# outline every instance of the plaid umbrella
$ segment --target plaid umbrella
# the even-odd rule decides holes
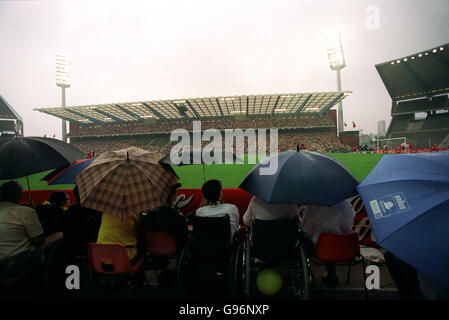
[[[159,153],[153,153],[133,147],[126,149],[103,153],[93,161],[89,167],[84,170],[75,178],[79,189],[81,204],[86,207],[91,208],[115,216],[124,218],[165,204],[168,196],[169,190],[179,179],[173,170],[169,170],[158,162],[161,157]]]

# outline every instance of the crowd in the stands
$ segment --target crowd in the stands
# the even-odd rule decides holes
[[[248,128],[301,128],[324,127],[331,127],[335,125],[330,118],[326,115],[321,116],[317,115],[309,115],[293,116],[260,116],[243,119],[238,119],[231,117],[223,118],[201,119],[201,130],[212,129],[217,129],[221,130],[235,128],[247,129]],[[72,124],[69,136],[73,137],[124,134],[161,133],[165,133],[170,132],[176,129],[185,129],[189,131],[193,130],[192,121],[196,119],[189,120],[185,119],[166,120],[162,120],[146,122],[136,122],[125,124],[116,124],[97,126],[86,126],[82,127]]]
[[[98,155],[106,151],[110,151],[122,149],[132,146],[135,146],[153,152],[168,153],[172,147],[178,143],[178,141],[170,141],[170,135],[168,134],[164,137],[153,138],[150,136],[146,139],[141,139],[138,141],[128,136],[123,138],[119,137],[108,139],[97,138],[91,139],[81,139],[72,141],[71,144],[87,154],[89,152],[94,152]],[[276,151],[295,150],[298,144],[303,144],[306,149],[311,151],[328,152],[348,149],[335,135],[332,131],[326,130],[327,131],[293,132],[278,132],[278,145]],[[270,135],[267,130],[266,139],[266,150],[268,151],[276,147],[274,143],[270,148]],[[244,153],[248,153],[252,149],[248,147],[248,139],[244,138]],[[225,136],[223,133],[221,145],[225,148]],[[211,143],[208,141],[202,141],[201,145],[204,147]],[[256,136],[256,144],[253,149],[257,150],[257,134]],[[237,140],[234,140],[234,145],[237,146]]]

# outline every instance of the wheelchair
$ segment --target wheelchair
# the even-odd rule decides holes
[[[187,298],[210,299],[215,299],[234,298],[239,290],[236,286],[236,279],[239,279],[236,268],[239,255],[243,257],[243,247],[237,231],[232,240],[230,233],[230,219],[228,215],[221,217],[192,217],[192,230],[186,243],[180,255],[178,263],[177,281],[181,297]]]
[[[238,281],[242,290],[242,296],[246,299],[250,299],[256,297],[256,276],[258,271],[265,268],[276,269],[282,268],[283,270],[287,269],[288,273],[286,277],[289,281],[284,281],[285,285],[292,289],[294,298],[302,300],[308,300],[310,293],[310,286],[311,282],[309,250],[306,244],[307,242],[299,228],[299,224],[296,219],[290,220],[257,220],[256,218],[251,227],[246,228],[247,232],[242,264],[244,271]]]

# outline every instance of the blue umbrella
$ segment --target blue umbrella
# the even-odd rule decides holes
[[[75,179],[77,175],[91,164],[95,159],[88,159],[86,160],[81,160],[76,162],[62,170],[60,169],[56,169],[40,180],[46,180],[48,183],[48,185],[69,184],[77,184]]]
[[[316,205],[331,206],[341,201],[357,194],[356,187],[359,183],[353,176],[342,164],[332,157],[323,154],[301,150],[302,151],[287,151],[274,154],[255,166],[240,185],[240,188],[260,198],[269,203],[283,203]],[[272,175],[264,175],[261,169],[266,169],[276,163],[277,156],[277,170]]]
[[[376,238],[377,243],[397,256],[440,285],[449,289],[449,152],[438,152],[436,153],[397,155],[385,155],[371,172],[357,188],[362,198],[368,213]]]

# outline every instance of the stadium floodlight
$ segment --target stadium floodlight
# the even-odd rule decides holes
[[[341,85],[341,81],[340,70],[346,66],[344,56],[340,33],[338,29],[330,29],[325,36],[325,40],[327,51],[329,63],[331,69],[337,71],[337,88],[338,92],[342,92]],[[341,100],[338,104],[338,130],[337,130],[339,137],[344,128],[342,103]]]
[[[71,63],[70,58],[66,55],[60,54],[56,54],[56,85],[61,87],[62,93],[62,108],[65,108],[65,89],[70,87],[71,73]],[[62,141],[67,143],[66,132],[67,128],[66,127],[66,121],[62,119]]]
[[[61,86],[70,87],[71,68],[71,64],[70,59],[67,55],[57,54],[56,57],[56,82],[57,86]]]
[[[326,33],[325,39],[327,51],[330,68],[333,70],[339,70],[345,67],[345,62],[343,49],[341,41],[340,32],[336,29],[331,29]]]

